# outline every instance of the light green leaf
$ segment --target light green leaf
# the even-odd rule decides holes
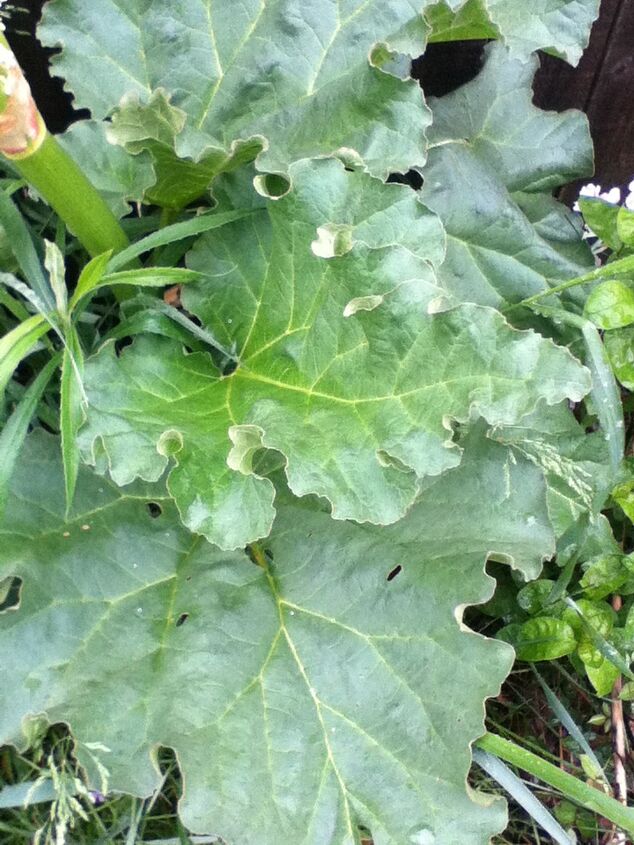
[[[623,477],[615,487],[612,492],[612,497],[618,504],[631,521],[634,521],[634,459],[628,456],[624,460],[623,471]]]
[[[425,11],[424,15],[432,29],[429,38],[430,43],[467,40],[474,39],[486,39],[499,38],[500,34],[496,26],[492,24],[486,11],[485,4],[486,0],[469,0],[461,5],[451,2],[437,2]]]
[[[617,219],[620,207],[597,198],[588,198],[580,197],[579,206],[585,222],[592,232],[598,236],[601,241],[615,251],[620,250],[623,244],[618,232]]]
[[[629,247],[634,247],[634,211],[624,206],[618,208],[616,224],[618,235],[622,242]]]
[[[459,622],[464,606],[488,599],[493,587],[482,566],[491,549],[533,572],[553,549],[540,472],[525,460],[516,462],[508,491],[505,448],[476,436],[466,443],[463,466],[429,483],[419,502],[401,524],[385,530],[335,522],[316,505],[284,503],[267,546],[267,567],[254,566],[243,552],[223,553],[181,528],[170,500],[155,490],[121,490],[82,468],[75,501],[81,503],[67,523],[63,517],[63,478],[56,441],[43,435],[29,439],[2,533],[0,572],[22,578],[20,609],[0,616],[0,702],[1,739],[22,743],[23,719],[34,713],[69,722],[79,742],[99,742],[111,750],[100,759],[110,772],[110,788],[147,796],[159,779],[152,761],[157,744],[174,747],[187,785],[179,810],[189,829],[216,832],[233,845],[323,842],[324,830],[333,845],[357,844],[359,823],[371,830],[375,842],[407,842],[414,833],[427,831],[438,845],[482,845],[505,824],[501,806],[471,802],[465,790],[470,742],[483,733],[483,697],[496,694],[512,660],[507,647],[471,634]],[[146,503],[157,502],[163,513],[151,519]],[[536,529],[526,530],[527,514],[537,516]],[[466,516],[456,523],[456,501]]]
[[[387,524],[400,519],[416,498],[422,478],[458,465],[461,451],[451,441],[450,422],[483,416],[489,423],[503,425],[519,421],[542,398],[552,405],[567,396],[581,397],[590,385],[586,373],[568,352],[533,334],[513,331],[495,311],[469,306],[428,317],[423,311],[437,293],[434,269],[442,257],[439,224],[407,187],[381,184],[363,174],[346,172],[337,161],[324,160],[293,165],[294,192],[245,219],[205,235],[190,256],[190,266],[206,274],[205,282],[183,289],[183,303],[224,348],[235,350],[237,370],[223,378],[206,355],[185,355],[174,342],[141,337],[118,358],[111,344],[86,366],[86,388],[90,405],[88,424],[80,436],[86,459],[107,467],[118,484],[160,477],[172,456],[178,463],[168,482],[186,525],[224,548],[234,548],[268,534],[274,513],[272,485],[245,470],[239,458],[243,434],[258,435],[260,447],[280,451],[286,459],[286,474],[294,494],[315,493],[330,500],[335,518]],[[352,249],[328,260],[314,256],[315,233],[327,221],[350,227]],[[380,307],[345,317],[349,303],[370,294],[383,296]],[[399,224],[404,214],[411,220],[406,231]]]
[[[587,299],[585,307],[585,316],[601,329],[607,330],[621,328],[634,323],[634,290],[624,282],[614,279],[600,284],[591,291]]]
[[[156,174],[149,154],[145,153],[132,157],[120,147],[108,142],[106,135],[106,124],[90,120],[84,120],[75,123],[64,133],[56,137],[65,151],[71,155],[101,195],[116,216],[121,217],[130,214],[130,203],[137,203],[143,200],[147,191],[156,181]],[[99,84],[104,82],[103,74],[99,74]]]
[[[608,332],[604,338],[605,348],[613,371],[621,384],[629,390],[634,390],[634,327],[628,327]]]
[[[575,629],[579,640],[579,655],[585,664],[587,669],[601,669],[605,661],[628,678],[634,681],[634,675],[628,663],[615,645],[604,636],[611,632],[617,615],[608,604],[588,601],[584,599],[574,602],[571,598],[567,598],[566,603],[569,607],[565,617]]]
[[[77,284],[70,301],[70,308],[71,312],[75,309],[80,299],[88,293],[99,286],[108,266],[112,253],[113,252],[109,251],[93,258],[84,266],[79,277]]]
[[[588,665],[585,666],[586,673],[594,688],[598,696],[606,696],[610,694],[616,680],[620,674],[619,669],[615,666],[607,659],[603,659],[601,663],[595,667]]]
[[[502,629],[497,636],[515,647],[517,659],[532,662],[546,660],[553,660],[572,653],[577,646],[574,629],[565,621],[556,617],[544,616],[536,616],[522,624],[513,624]]]
[[[545,607],[550,596],[555,582],[549,579],[538,579],[527,584],[518,591],[517,596],[517,603],[521,609],[525,611],[530,615],[535,615],[541,612]]]
[[[25,320],[0,339],[0,392],[3,391],[21,360],[29,354],[42,336],[49,330],[50,326],[44,317],[40,315],[35,315]]]
[[[46,6],[38,35],[45,45],[64,48],[53,60],[55,71],[65,78],[78,106],[89,108],[96,119],[106,117],[126,97],[111,132],[120,127],[122,142],[131,142],[135,151],[146,145],[168,159],[166,165],[157,154],[157,167],[171,182],[172,148],[180,158],[202,163],[204,185],[212,176],[258,156],[258,169],[285,173],[293,160],[338,152],[365,166],[376,176],[385,177],[392,171],[403,172],[424,159],[423,133],[430,119],[415,81],[404,81],[377,67],[394,51],[414,57],[423,52],[427,29],[421,14],[425,4],[399,0],[387,4],[374,0],[359,4],[258,2],[253,0],[237,5],[230,0],[154,0],[150,5],[144,0],[59,0]],[[186,164],[175,187],[197,177]]]
[[[488,46],[485,67],[476,79],[441,99],[429,99],[434,117],[428,163],[422,170],[424,181],[420,198],[439,215],[448,233],[447,258],[439,273],[444,287],[454,299],[498,306],[506,302],[516,302],[563,280],[578,277],[594,266],[589,249],[581,244],[576,217],[544,192],[592,169],[592,149],[586,119],[581,113],[569,112],[560,115],[542,112],[532,105],[531,81],[536,68],[536,59],[525,63],[511,58],[500,44]]]
[[[529,4],[510,0],[455,0],[448,0],[431,8],[425,15],[434,28],[430,40],[436,41],[490,38],[499,34],[514,53],[524,57],[538,49],[549,49],[563,56],[573,65],[577,64],[589,39],[591,25],[598,16],[600,0],[534,0]]]
[[[580,585],[589,599],[598,600],[618,591],[631,577],[631,573],[627,569],[622,555],[610,554],[591,561],[584,568],[584,573],[580,581]]]

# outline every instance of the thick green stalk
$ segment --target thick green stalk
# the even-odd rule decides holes
[[[26,181],[36,189],[91,255],[95,256],[111,250],[116,252],[128,246],[129,242],[118,221],[101,196],[75,162],[48,132],[31,94],[30,87],[4,35],[0,30],[0,150],[12,163]]]
[[[118,221],[101,196],[71,157],[65,152],[52,135],[47,134],[43,142],[30,156],[12,160],[12,164],[29,184],[33,186],[56,212],[89,253],[93,256],[112,250],[116,252],[127,247],[130,243]]]
[[[476,746],[529,773],[541,781],[558,790],[570,800],[598,814],[628,833],[634,836],[634,809],[623,805],[613,798],[548,762],[532,752],[494,734],[488,733],[475,743]]]

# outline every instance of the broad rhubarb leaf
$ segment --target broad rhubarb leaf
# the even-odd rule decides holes
[[[586,434],[584,427],[578,423],[568,405],[564,403],[555,408],[546,408],[541,402],[534,412],[522,420],[519,425],[502,427],[491,433],[491,437],[503,443],[513,446],[513,454],[518,453],[531,460],[543,470],[548,486],[548,505],[550,520],[557,536],[561,536],[585,515],[591,515],[592,520],[597,520],[606,500],[607,492],[610,487],[610,474],[607,441],[603,431]]]
[[[45,44],[64,48],[53,61],[56,72],[65,78],[79,106],[90,109],[94,118],[105,118],[126,97],[112,130],[121,129],[121,140],[150,147],[164,163],[174,155],[202,163],[203,172],[180,173],[184,179],[203,180],[257,155],[259,169],[286,173],[289,163],[300,158],[342,151],[343,155],[365,165],[373,174],[383,177],[423,161],[423,135],[430,118],[417,84],[380,69],[393,51],[416,57],[424,49],[427,28],[421,15],[425,0],[414,4],[409,0],[321,3],[248,0],[238,4],[228,0],[102,0],[57,0],[46,5],[38,35]],[[169,166],[158,169],[169,178]]]
[[[443,41],[500,37],[517,56],[525,57],[537,49],[549,49],[564,57],[573,65],[577,64],[589,39],[591,25],[598,16],[600,0],[534,0],[530,4],[512,0],[446,0],[427,10],[426,15],[432,27],[431,41]]]
[[[448,233],[447,259],[440,274],[447,292],[457,300],[496,305],[521,300],[560,281],[583,274],[594,266],[589,250],[582,245],[578,225],[570,212],[551,198],[549,191],[575,177],[592,171],[592,148],[586,119],[580,112],[546,113],[533,106],[531,83],[537,64],[536,58],[525,62],[510,57],[504,47],[496,43],[488,48],[485,67],[476,79],[443,98],[429,100],[434,116],[428,164],[422,171],[424,182],[421,194],[423,201],[439,215]]]
[[[156,174],[149,155],[145,153],[132,159],[122,148],[108,142],[99,123],[95,121],[85,120],[73,124],[63,135],[57,136],[59,142],[78,164],[117,216],[121,217],[130,214],[130,202],[142,202],[148,190],[156,183]]]
[[[230,845],[291,843],[349,845],[360,842],[359,825],[370,831],[376,845],[427,841],[440,845],[482,845],[505,824],[503,808],[466,794],[470,742],[483,732],[483,698],[496,694],[513,657],[508,646],[473,635],[459,623],[464,606],[484,601],[493,590],[482,565],[489,554],[503,555],[532,576],[553,549],[541,472],[522,457],[510,461],[508,449],[479,436],[466,441],[462,466],[428,482],[420,501],[400,525],[385,529],[334,522],[316,503],[287,501],[281,508],[272,535],[255,555],[264,566],[255,566],[244,553],[222,553],[182,528],[168,497],[135,488],[123,491],[83,467],[75,500],[82,504],[67,523],[64,519],[63,477],[57,441],[40,433],[28,441],[1,532],[0,579],[14,575],[22,580],[20,607],[0,615],[0,736],[21,745],[29,716],[68,721],[79,743],[99,743],[112,788],[146,796],[159,782],[151,760],[158,744],[175,748],[186,784],[180,810],[184,823],[194,831],[218,834]],[[147,503],[160,504],[161,514],[152,518]]]
[[[438,220],[423,207],[408,187],[382,184],[361,173],[349,173],[335,160],[299,163],[291,168],[294,191],[237,222],[204,235],[190,257],[190,265],[209,277],[183,292],[183,303],[224,346],[234,349],[238,369],[223,378],[206,354],[186,354],[174,340],[142,337],[118,357],[111,343],[86,365],[85,382],[90,417],[81,437],[86,460],[108,466],[116,483],[159,479],[172,455],[178,463],[168,482],[186,525],[224,548],[236,548],[268,533],[274,515],[272,484],[253,473],[252,458],[262,446],[283,453],[290,488],[297,496],[313,492],[330,500],[334,518],[389,524],[401,518],[416,498],[422,476],[438,474],[460,463],[460,450],[451,440],[451,422],[481,416],[494,426],[518,422],[541,399],[553,405],[566,397],[580,399],[589,388],[588,374],[568,352],[531,332],[516,332],[496,311],[467,305],[434,316],[424,313],[438,292],[433,269],[441,258]],[[398,223],[405,215],[411,221],[406,231]]]

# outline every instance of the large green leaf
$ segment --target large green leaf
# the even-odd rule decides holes
[[[95,121],[85,120],[74,124],[62,135],[57,137],[64,149],[73,157],[116,215],[122,217],[130,213],[130,202],[142,202],[147,190],[157,181],[154,168],[147,153],[132,158],[123,149],[108,142],[101,124]]]
[[[146,141],[159,158],[159,169],[169,178],[170,150],[204,164],[203,180],[257,154],[259,169],[285,172],[293,159],[342,151],[345,156],[361,162],[374,174],[384,177],[391,171],[403,171],[423,159],[423,133],[430,119],[415,81],[404,81],[377,66],[389,62],[391,50],[416,57],[425,47],[426,26],[421,13],[426,1],[396,0],[387,4],[375,0],[315,3],[281,0],[248,0],[238,4],[228,0],[94,0],[57,0],[46,5],[38,35],[45,44],[64,48],[53,60],[55,71],[65,78],[78,106],[89,108],[96,119],[108,115],[127,97],[120,120],[123,140]],[[201,173],[181,172],[182,180],[200,181]]]
[[[460,463],[460,450],[451,440],[451,422],[481,415],[492,425],[517,423],[541,398],[551,405],[567,397],[579,399],[589,388],[588,373],[564,350],[532,333],[517,333],[495,311],[468,305],[435,316],[424,313],[438,293],[433,268],[442,258],[440,225],[407,187],[381,184],[362,173],[349,173],[334,159],[293,165],[294,192],[245,218],[204,235],[190,257],[190,265],[208,278],[183,290],[183,302],[225,348],[234,350],[238,369],[222,378],[206,354],[185,355],[177,343],[159,338],[141,338],[119,356],[110,343],[85,368],[90,418],[81,438],[86,459],[108,467],[119,485],[139,477],[158,480],[172,455],[178,463],[168,482],[185,524],[224,548],[235,548],[268,533],[274,515],[272,485],[252,472],[252,457],[262,446],[283,453],[289,485],[296,495],[315,493],[330,500],[335,518],[387,524],[400,519],[416,498],[422,476],[438,474]]]
[[[534,412],[523,419],[519,425],[501,427],[490,434],[493,438],[512,447],[514,454],[519,453],[541,467],[547,481],[549,516],[557,536],[561,536],[573,526],[585,514],[591,514],[596,520],[604,507],[611,481],[608,456],[608,445],[603,431],[586,434],[583,426],[577,422],[566,402],[555,408],[545,408],[541,402]]]
[[[2,740],[21,743],[29,715],[69,722],[79,742],[106,745],[100,761],[109,769],[111,788],[146,795],[160,780],[151,759],[158,744],[175,748],[186,788],[180,809],[184,823],[195,831],[220,834],[229,845],[294,843],[348,845],[359,842],[358,824],[370,829],[376,845],[432,841],[437,845],[482,845],[505,823],[502,808],[470,800],[465,789],[470,742],[483,732],[483,698],[495,694],[512,661],[508,647],[471,634],[459,623],[464,607],[487,599],[492,587],[482,565],[489,554],[505,555],[533,576],[553,547],[540,471],[521,458],[511,461],[505,448],[479,437],[467,442],[462,467],[428,483],[420,501],[403,522],[387,530],[335,522],[315,504],[287,501],[266,544],[265,567],[254,566],[244,553],[222,553],[180,527],[170,500],[144,489],[121,490],[83,468],[77,490],[78,511],[65,523],[63,481],[57,442],[44,434],[29,440],[1,533],[0,575],[22,578],[20,608],[0,615],[0,719]],[[146,504],[159,504],[163,513],[152,519]]]
[[[577,64],[589,39],[591,25],[598,16],[600,0],[533,0],[529,3],[512,0],[446,0],[430,8],[426,15],[432,27],[431,41],[442,41],[501,37],[516,55],[525,57],[537,49],[550,49],[566,58],[571,64]]]
[[[503,46],[495,44],[488,47],[485,67],[476,79],[441,99],[430,99],[434,117],[428,163],[423,170],[424,182],[421,195],[425,203],[439,215],[448,233],[447,260],[440,274],[447,291],[456,299],[494,305],[521,300],[561,280],[581,275],[594,265],[589,250],[581,245],[578,226],[571,213],[545,193],[575,177],[592,171],[592,149],[586,118],[579,112],[546,113],[533,106],[531,83],[537,64],[535,59],[525,62],[511,58]]]

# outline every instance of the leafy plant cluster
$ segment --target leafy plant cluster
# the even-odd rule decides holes
[[[92,114],[28,155],[7,160],[0,201],[2,244],[0,371],[4,427],[0,436],[0,644],[0,741],[24,749],[46,724],[68,723],[84,778],[63,771],[80,815],[88,787],[146,798],[164,782],[157,766],[158,749],[172,748],[185,784],[178,810],[183,829],[232,843],[476,845],[505,829],[505,802],[466,787],[472,744],[484,734],[483,702],[498,693],[516,655],[529,662],[568,655],[601,695],[608,694],[634,652],[634,563],[612,528],[632,517],[634,494],[619,388],[632,389],[634,212],[590,199],[581,201],[585,220],[611,250],[609,262],[597,268],[578,217],[552,197],[559,185],[592,172],[592,146],[583,114],[542,112],[531,103],[538,48],[577,63],[598,10],[598,0],[544,0],[538,9],[510,0],[255,2],[140,0],[49,0],[38,33],[77,104]],[[444,98],[426,97],[408,71],[429,42],[489,38],[481,74]],[[486,561],[501,572],[496,600],[511,585],[497,640],[475,634],[462,623],[465,608],[490,601],[495,584]],[[580,780],[575,800],[609,816],[609,797]],[[633,831],[632,810],[617,807],[613,820]],[[611,524],[602,512],[611,497],[624,511]],[[626,598],[618,612],[606,600],[615,592]],[[420,190],[387,179],[402,173]]]

